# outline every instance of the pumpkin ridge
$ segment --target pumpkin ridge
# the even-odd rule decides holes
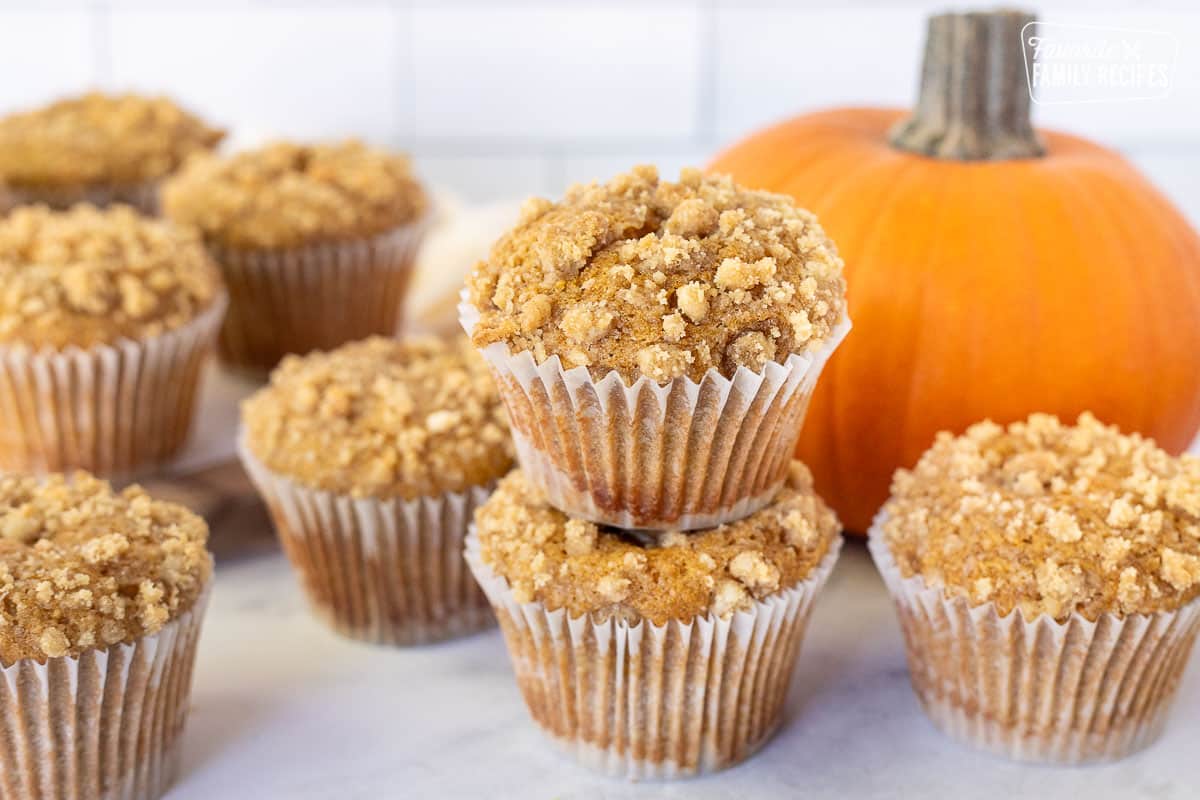
[[[1094,173],[1099,186],[1106,192],[1109,201],[1102,204],[1114,230],[1122,234],[1123,253],[1135,253],[1140,243],[1150,238],[1130,225],[1131,216],[1145,221],[1143,227],[1155,226],[1159,233],[1158,244],[1173,255],[1177,250],[1175,242],[1169,231],[1162,229],[1162,221],[1158,214],[1147,213],[1146,208],[1162,213],[1155,200],[1153,187],[1138,187],[1151,191],[1123,192],[1104,165]],[[1149,334],[1147,340],[1160,359],[1169,357],[1173,364],[1179,360],[1171,343],[1180,339],[1179,319],[1171,320],[1160,314],[1147,313],[1143,316],[1141,329]],[[1137,285],[1145,308],[1149,311],[1168,305],[1162,292],[1175,292],[1175,287],[1166,287],[1161,279],[1146,280],[1136,262],[1131,260],[1126,263],[1126,270],[1131,276],[1131,282]],[[1155,387],[1155,391],[1143,393],[1143,397],[1153,405],[1164,402],[1186,387],[1172,385]],[[1200,286],[1196,270],[1186,270],[1182,273],[1189,289],[1191,302],[1200,306]],[[1193,392],[1189,418],[1200,426],[1200,393]],[[1192,320],[1191,338],[1200,348],[1200,324]],[[1131,214],[1114,213],[1116,208],[1135,205],[1141,205],[1140,210]],[[1165,446],[1174,452],[1185,448],[1190,442],[1166,442]],[[1139,427],[1145,429],[1152,427],[1156,414],[1148,413]],[[1193,365],[1193,383],[1200,371]],[[1188,362],[1194,365],[1200,362],[1190,358]]]
[[[859,284],[869,282],[858,272],[864,264],[885,268],[885,259],[866,256],[876,247],[885,252],[890,248],[880,237],[887,226],[882,223],[888,209],[895,206],[895,197],[903,193],[909,181],[916,182],[923,179],[919,169],[919,161],[913,159],[901,162],[890,184],[879,200],[879,211],[865,218],[875,220],[876,224],[863,236],[859,251],[864,257],[856,261],[847,260],[847,276],[857,274]],[[836,424],[833,446],[826,455],[836,465],[841,466],[841,452],[852,453],[863,443],[849,433],[849,429]],[[908,437],[907,411],[911,398],[904,396],[901,411],[892,417],[891,423],[900,428],[893,441],[900,442],[906,441]],[[915,331],[911,328],[906,332],[911,335],[904,348],[909,371],[916,360],[917,349]],[[926,189],[926,195],[939,196],[946,181],[943,175],[938,177],[941,187]],[[906,458],[901,447],[892,455],[902,461]],[[883,494],[876,498],[870,498],[870,504],[876,506],[882,503]],[[945,212],[944,204],[934,203],[938,215]],[[841,468],[829,471],[839,476],[845,473]],[[836,358],[831,360],[831,366],[839,372]],[[922,285],[918,296],[923,298],[926,288]],[[842,431],[846,438],[841,440],[835,435]],[[848,293],[848,302],[854,304],[853,296]],[[836,381],[830,381],[824,388],[829,389]],[[923,284],[930,279],[930,275],[925,273]],[[848,313],[855,313],[848,304]],[[876,447],[887,445],[871,443]],[[848,528],[854,523],[846,522]],[[897,389],[897,398],[902,393]],[[802,448],[806,444],[802,438]]]
[[[1070,183],[1075,188],[1071,193],[1072,200],[1089,209],[1088,219],[1103,220],[1106,224],[1091,226],[1091,236],[1108,244],[1097,249],[1106,253],[1119,253],[1127,250],[1122,239],[1116,232],[1120,223],[1119,215],[1110,214],[1107,204],[1099,202],[1097,198],[1097,188],[1092,181],[1084,183],[1074,169],[1062,166],[1054,166],[1058,179]],[[1120,370],[1122,380],[1127,372],[1136,372],[1136,352],[1147,353],[1153,345],[1153,338],[1148,335],[1145,315],[1136,313],[1131,309],[1128,313],[1129,323],[1123,345],[1136,337],[1137,346],[1121,356],[1129,359]],[[1107,283],[1113,294],[1126,298],[1134,296],[1143,298],[1142,302],[1129,305],[1149,308],[1149,304],[1145,302],[1144,281],[1138,279],[1136,272],[1131,272],[1127,261],[1121,258],[1121,262],[1108,276]],[[1135,425],[1140,429],[1145,429],[1149,416],[1147,404],[1151,397],[1152,392],[1137,392],[1135,404],[1137,409]],[[1083,235],[1079,225],[1072,216],[1072,225]],[[1120,275],[1121,284],[1116,280]],[[1104,322],[1112,322],[1110,317]]]
[[[922,370],[932,368],[938,371],[948,366],[940,363],[922,365],[922,359],[914,356],[913,361],[912,377],[905,388],[902,404],[895,410],[899,423],[899,441],[904,442],[916,441],[916,431],[923,427],[915,417],[925,411],[922,399],[917,393],[926,387],[919,378]],[[918,300],[911,306],[919,310],[913,316],[917,323],[912,327],[913,337],[912,350],[918,354],[922,352],[924,338],[930,337],[938,342],[950,332],[936,331],[929,321],[940,319],[939,315],[925,312],[932,302],[930,284],[938,277],[932,274],[932,270],[924,270]],[[926,190],[942,202],[936,202],[937,217],[931,221],[930,230],[938,230],[938,225],[955,206],[946,200],[947,189],[970,196],[966,189],[959,189],[957,185],[972,177],[968,171],[952,177],[943,171],[937,192]],[[926,252],[928,263],[938,263],[938,252],[943,249],[945,241],[942,237],[929,237],[929,248]],[[903,466],[910,466],[925,447],[921,447],[908,452],[901,447],[898,462]],[[921,436],[930,440],[924,446],[932,445],[932,437]],[[884,501],[881,496],[879,506]]]
[[[839,441],[836,433],[845,429],[844,422],[835,416],[842,408],[840,402],[833,402],[833,396],[842,380],[833,376],[845,370],[845,360],[839,361],[836,352],[825,369],[826,376],[821,382],[822,395],[819,401],[815,395],[806,417],[809,421],[802,430],[801,436],[822,436],[825,440],[820,444],[801,444],[802,448],[810,451],[815,447],[836,467],[824,472],[821,479],[824,483],[818,490],[827,496],[839,496],[848,489],[841,467],[841,452],[851,453],[861,443],[854,441]],[[878,209],[884,209],[890,204],[900,182],[916,163],[906,159],[893,164],[895,175],[892,181],[882,182],[884,187],[878,194]],[[846,262],[846,274],[860,267],[853,258]],[[855,303],[854,298],[848,294],[848,313],[853,320],[854,311],[849,307]],[[827,194],[821,201],[828,203],[832,198]],[[848,253],[840,252],[844,260]],[[853,341],[853,331],[847,341]]]

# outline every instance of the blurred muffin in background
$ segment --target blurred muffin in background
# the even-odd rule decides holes
[[[176,454],[188,438],[202,365],[212,349],[226,301],[219,273],[195,232],[146,217],[124,205],[102,210],[84,204],[60,213],[41,206],[19,208],[0,220],[0,420],[0,471],[60,471],[81,468],[109,477],[125,478],[163,463]]]
[[[0,181],[5,187],[5,199],[9,206],[42,203],[61,210],[82,201],[103,207],[117,202],[132,205],[148,215],[156,212],[158,183],[193,154],[213,150],[225,135],[223,131],[209,126],[167,98],[93,92],[62,100],[37,109],[14,113],[0,119]]]
[[[495,480],[509,469],[514,454],[499,398],[486,365],[462,338],[450,343],[431,337],[401,341],[375,337],[331,351],[287,357],[272,374],[271,383],[244,403],[239,451],[248,472],[270,510],[285,551],[300,577],[314,611],[345,636],[382,643],[413,644],[464,634],[490,624],[493,615],[467,570],[461,552],[473,510],[488,497]]]
[[[26,800],[54,800],[60,798],[157,798],[167,789],[178,771],[181,735],[189,712],[192,670],[214,562],[206,547],[208,530],[204,520],[181,506],[156,500],[136,485],[116,494],[108,484],[81,472],[69,478],[57,474],[42,479],[19,475],[0,478],[0,551],[0,667],[5,687],[0,704],[9,723],[0,743],[1,796]]]
[[[436,215],[419,251],[407,300],[404,321],[405,331],[416,334],[431,334],[450,338],[463,335],[457,311],[467,273],[480,261],[487,258],[490,248],[519,218],[521,201],[498,202],[475,206],[464,206],[453,198],[440,195],[436,197]]]
[[[220,337],[220,352],[229,365],[256,373],[271,369],[284,355],[331,348],[375,334],[392,335],[397,331],[414,258],[425,227],[427,198],[404,156],[348,141],[314,145],[280,142],[225,158],[207,157],[193,160],[163,187],[163,211],[168,218],[200,229],[230,288],[231,307]]]

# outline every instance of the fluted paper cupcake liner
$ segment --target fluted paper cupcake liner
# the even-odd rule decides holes
[[[212,256],[221,267],[232,301],[220,338],[220,355],[229,365],[251,372],[270,371],[285,354],[325,350],[372,335],[394,335],[400,325],[403,303],[420,243],[427,225],[420,220],[376,237],[288,249],[241,249],[209,245]]]
[[[1023,761],[1068,764],[1116,760],[1144,748],[1160,735],[1200,626],[1200,602],[1193,602],[1177,611],[1125,616],[1102,614],[1095,622],[1075,613],[1063,623],[1042,615],[1029,622],[1019,609],[1001,617],[994,603],[972,606],[964,596],[947,597],[941,588],[928,586],[919,576],[904,578],[882,537],[882,514],[872,527],[868,546],[894,600],[905,639],[911,680],[920,703],[933,723],[951,737],[989,752]]]
[[[379,643],[404,645],[434,642],[470,633],[495,624],[491,609],[469,572],[462,556],[463,542],[475,508],[487,499],[492,487],[474,487],[462,493],[450,493],[413,500],[361,498],[313,489],[270,471],[241,440],[238,448],[244,466],[267,504],[287,556],[298,574],[313,611],[336,631],[348,637]]]
[[[467,539],[466,559],[495,610],[505,638],[517,681],[533,720],[553,742],[584,765],[609,775],[635,780],[677,778],[722,770],[746,759],[771,737],[779,724],[801,643],[814,601],[834,568],[841,546],[840,536],[807,579],[724,619],[709,614],[686,623],[673,620],[661,626],[642,621],[634,626],[613,617],[600,622],[587,615],[571,618],[564,609],[549,610],[539,603],[518,603],[507,583],[483,562],[475,534]]]
[[[770,502],[785,479],[807,407],[822,368],[851,327],[847,319],[816,352],[790,355],[783,364],[770,362],[758,374],[740,366],[731,379],[712,369],[698,382],[682,377],[662,385],[643,376],[628,386],[616,370],[595,381],[585,366],[565,369],[557,355],[538,364],[527,350],[513,354],[505,343],[495,343],[481,350],[491,367],[509,415],[512,433],[523,472],[546,493],[549,502],[571,515],[622,528],[689,530],[714,526],[749,515]],[[465,300],[460,306],[460,321],[469,335],[478,320],[478,311]]]
[[[188,611],[166,624],[160,632],[129,643],[88,651],[76,657],[49,658],[43,665],[29,658],[4,667],[0,693],[0,797],[23,800],[152,800],[161,796],[175,778],[179,760],[181,735],[189,711],[193,664],[208,592]]]
[[[190,434],[202,367],[211,352],[227,301],[222,295],[197,317],[181,327],[141,340],[122,339],[110,345],[35,350],[20,344],[0,346],[0,471],[48,472],[81,469],[115,480],[124,480],[164,464],[180,451]]]
[[[158,193],[160,183],[157,179],[138,183],[122,184],[32,187],[4,187],[0,192],[0,198],[10,207],[42,204],[57,210],[65,210],[77,204],[86,203],[102,208],[118,204],[128,205],[148,216],[156,216],[158,212]]]

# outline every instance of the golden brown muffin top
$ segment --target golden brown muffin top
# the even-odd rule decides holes
[[[740,365],[757,372],[769,361],[784,362],[790,354],[821,347],[845,316],[845,288],[840,257],[814,216],[784,196],[743,189],[724,176],[703,176],[697,169],[684,169],[678,183],[660,181],[655,167],[641,166],[604,184],[574,185],[559,204],[536,198],[527,202],[518,225],[496,243],[487,261],[480,263],[468,278],[469,300],[482,315],[472,334],[479,348],[501,341],[514,353],[529,351],[538,364],[557,354],[567,368],[586,365],[596,378],[615,369],[630,383],[643,375],[662,384],[682,375],[698,381],[711,367],[729,378]]]
[[[1028,620],[1042,613],[1061,621],[1076,611],[1092,621],[1102,614],[1145,614],[1178,608],[1200,595],[1200,459],[1187,455],[1174,459],[1141,435],[1124,435],[1085,412],[1072,427],[1050,415],[1038,414],[1004,428],[987,421],[972,426],[959,438],[942,432],[913,470],[896,472],[882,536],[905,576],[919,575],[928,583],[966,597],[975,605],[993,601],[1002,615],[1019,608]]]
[[[212,574],[212,559],[206,548],[208,529],[203,520],[180,505],[154,500],[136,485],[116,494],[108,484],[82,472],[69,479],[57,474],[44,478],[9,476],[0,478],[0,627],[0,661],[7,665],[24,658],[44,660],[132,641],[154,633],[192,607]]]
[[[0,119],[0,182],[17,187],[60,187],[78,184],[131,184],[158,179],[172,172],[191,154],[211,150],[225,136],[223,131],[211,128],[164,97],[145,97],[133,94],[111,95],[93,91],[82,96],[64,99],[34,110],[11,114]]]
[[[211,306],[223,291],[219,272],[196,233],[162,221],[144,217],[124,205],[102,210],[81,204],[68,211],[56,212],[40,206],[18,208],[0,220],[0,343],[21,343],[36,348],[84,347],[126,339],[144,339],[180,327]]]
[[[209,242],[233,248],[289,248],[379,235],[421,217],[427,205],[426,195],[411,172],[409,160],[404,156],[368,147],[356,140],[336,143],[309,145],[279,142],[224,158],[213,156],[195,158],[165,184],[162,194],[163,213],[169,218],[199,227]]]
[[[506,473],[512,463],[513,449],[502,407],[489,371],[463,338],[452,344],[432,337],[398,341],[375,337],[328,352],[286,357],[272,373],[270,384],[243,403],[242,415],[248,448],[267,468],[314,488],[360,497],[415,499],[485,485]]]
[[[841,528],[836,516],[814,492],[810,472],[795,461],[788,480],[771,505],[741,520],[710,529],[685,533],[631,532],[572,518],[548,504],[543,494],[517,469],[504,478],[487,502],[476,511],[475,519],[482,560],[497,574],[506,579],[519,603],[537,601],[552,610],[565,607],[573,617],[589,612],[603,619],[616,614],[632,624],[643,618],[662,625],[671,618],[686,622],[703,615],[727,616],[805,580],[825,556]]]

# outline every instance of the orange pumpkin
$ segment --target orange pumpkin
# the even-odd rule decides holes
[[[789,194],[816,213],[845,258],[853,330],[822,374],[797,451],[812,468],[819,488],[851,530],[864,531],[885,497],[894,469],[914,463],[940,430],[958,431],[985,417],[1004,423],[1041,410],[1072,419],[1086,408],[1124,429],[1143,432],[1174,453],[1187,447],[1200,425],[1200,239],[1178,211],[1119,154],[1082,138],[1032,128],[1019,39],[1026,18],[996,13],[948,14],[931,19],[920,100],[914,112],[874,108],[844,108],[800,116],[763,131],[721,153],[710,167],[748,185]]]

